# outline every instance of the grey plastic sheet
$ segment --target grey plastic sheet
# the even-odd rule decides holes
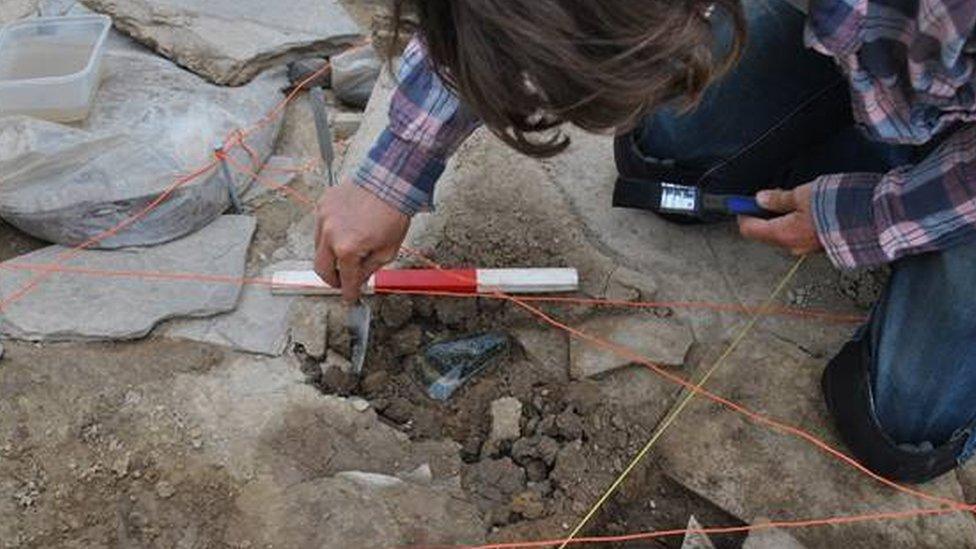
[[[207,165],[213,158],[215,147],[236,129],[251,127],[282,101],[281,88],[288,82],[282,69],[266,73],[247,86],[234,89],[215,86],[115,34],[105,58],[105,73],[90,117],[79,125],[63,125],[25,116],[0,117],[0,218],[37,238],[67,246],[76,246],[104,235],[93,247],[106,249],[157,244],[188,235],[209,224],[231,206],[229,180],[220,169],[211,169],[170,193],[177,179]],[[228,152],[232,163],[257,172],[271,153],[280,130],[280,116],[246,137],[247,149],[239,146]],[[251,176],[231,169],[233,189],[241,197],[254,182]],[[165,194],[167,198],[145,216],[115,233],[110,231],[147,208]]]

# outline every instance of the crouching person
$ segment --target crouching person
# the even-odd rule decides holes
[[[556,129],[566,123],[594,132],[615,132],[617,167],[624,181],[639,181],[648,196],[659,196],[661,185],[682,185],[713,193],[752,194],[775,218],[740,217],[741,234],[797,254],[824,252],[841,269],[891,266],[891,280],[867,323],[827,366],[821,386],[844,441],[861,462],[890,479],[922,482],[949,471],[976,452],[976,307],[976,106],[973,1],[907,0],[896,5],[880,0],[813,0],[808,7],[770,0],[396,0],[397,9],[411,8],[419,16],[420,30],[405,52],[388,126],[350,180],[327,192],[319,207],[316,271],[330,284],[343,287],[347,299],[355,299],[362,282],[397,254],[414,214],[430,209],[434,188],[450,156],[475,128],[483,124],[516,150],[539,158],[560,154],[569,143]],[[629,187],[620,200],[643,201]],[[662,213],[674,221],[708,221]]]

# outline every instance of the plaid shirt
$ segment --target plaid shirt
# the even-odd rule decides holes
[[[399,84],[392,100],[389,125],[378,138],[366,158],[353,174],[353,182],[370,191],[399,210],[409,215],[431,210],[434,186],[445,169],[447,159],[480,124],[477,118],[468,112],[456,96],[443,84],[430,67],[423,46],[415,39],[407,46],[399,73]]]
[[[857,121],[872,138],[890,143],[921,144],[941,140],[924,161],[886,173],[833,174],[814,180],[813,211],[819,237],[834,264],[847,268],[874,266],[909,255],[943,249],[976,234],[976,125],[971,123],[976,119],[976,42],[969,42],[976,22],[976,0],[906,0],[897,3],[878,0],[811,0],[805,40],[812,49],[833,57],[848,77],[852,92],[852,105]],[[390,123],[353,179],[408,215],[429,209],[436,180],[444,170],[446,159],[479,123],[431,71],[421,45],[416,41],[408,47],[390,114]]]

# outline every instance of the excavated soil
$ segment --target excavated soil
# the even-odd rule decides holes
[[[398,296],[377,298],[374,303],[379,319],[374,326],[374,340],[362,379],[342,372],[317,357],[305,356],[308,381],[325,393],[367,399],[383,420],[417,441],[449,439],[458,443],[463,461],[462,486],[488,518],[490,541],[518,541],[564,537],[651,436],[659,417],[640,407],[607,400],[595,381],[573,381],[534,360],[518,343],[516,333],[530,321],[510,307],[491,300],[443,299]],[[691,514],[710,526],[741,525],[740,521],[668,478],[652,460],[647,460],[590,525],[586,532],[603,535],[683,527]],[[469,382],[444,404],[428,397],[415,372],[422,350],[428,345],[490,330],[509,333],[513,348],[493,366]],[[490,449],[487,444],[492,425],[491,404],[502,397],[514,397],[522,403],[521,438]],[[739,547],[743,541],[740,535],[714,539],[718,547]],[[550,312],[562,318],[576,318],[582,312],[552,307]],[[657,541],[647,547],[680,547],[681,537]],[[337,336],[332,352],[348,353],[348,342]]]

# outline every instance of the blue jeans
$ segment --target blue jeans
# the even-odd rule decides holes
[[[803,15],[781,0],[758,0],[746,3],[750,40],[739,66],[709,89],[699,106],[687,114],[666,108],[645,119],[638,129],[617,139],[618,165],[622,174],[700,186],[716,192],[750,194],[765,188],[793,188],[823,174],[855,171],[882,172],[923,158],[928,148],[892,146],[873,142],[863,136],[852,119],[847,84],[830,59],[805,49],[802,43]],[[868,363],[870,409],[880,427],[895,446],[922,452],[968,435],[976,420],[976,243],[966,243],[945,251],[907,258],[894,263],[891,280],[868,325],[862,329],[870,346]],[[976,453],[976,436],[965,442],[955,459],[960,462]],[[720,34],[727,32],[720,18],[715,24]]]
[[[884,296],[877,305],[870,324],[870,337],[872,352],[871,385],[875,413],[881,425],[892,440],[906,447],[924,451],[961,437],[967,439],[957,460],[959,464],[976,453],[976,437],[969,437],[976,423],[976,312],[973,293],[976,288],[976,244],[968,243],[937,253],[923,254],[896,262]]]

